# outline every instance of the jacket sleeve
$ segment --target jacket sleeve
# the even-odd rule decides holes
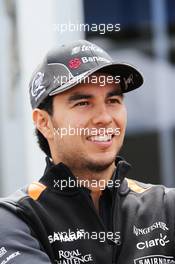
[[[23,264],[51,264],[51,262],[47,254],[42,250],[38,240],[31,235],[31,232],[27,224],[9,210],[2,207],[0,209],[0,264],[6,264],[6,263],[10,264],[14,263]]]

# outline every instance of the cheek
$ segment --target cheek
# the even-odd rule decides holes
[[[123,107],[117,114],[115,117],[116,124],[121,128],[119,129],[125,130],[127,122],[127,114],[126,107]]]
[[[86,127],[87,123],[88,123],[88,119],[86,115],[84,114],[75,114],[77,115],[72,115],[67,117],[67,119],[66,117],[67,121],[65,121],[67,126],[73,127],[75,128],[79,128]]]
[[[126,127],[127,121],[127,115],[126,106],[123,110],[123,122],[125,127]]]
[[[61,117],[60,120],[58,117],[57,120],[54,120],[54,124],[55,128],[58,128],[66,133],[67,131],[67,137],[69,137],[69,133],[71,133],[71,138],[72,136],[72,132],[74,137],[78,132],[73,133],[73,131],[79,131],[80,128],[85,128],[87,126],[88,120],[87,122],[85,116],[81,115],[82,116],[68,115],[68,114],[63,117],[65,118]],[[69,132],[70,130],[71,132]]]

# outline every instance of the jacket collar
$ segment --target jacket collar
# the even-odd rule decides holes
[[[46,166],[43,177],[40,180],[40,182],[47,186],[47,187],[53,191],[65,194],[71,195],[79,191],[81,187],[80,188],[77,184],[77,180],[76,178],[71,171],[68,166],[61,162],[57,164],[53,164],[50,158],[46,156]],[[114,183],[113,186],[109,186],[105,187],[108,188],[112,193],[116,182],[119,183],[117,188],[119,188],[119,193],[122,195],[126,195],[129,191],[129,190],[126,179],[125,181],[125,178],[129,172],[131,168],[131,165],[120,156],[117,156],[115,162],[116,168],[111,179],[112,179],[113,183]]]

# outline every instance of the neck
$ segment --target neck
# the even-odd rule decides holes
[[[98,213],[99,213],[99,200],[101,195],[101,191],[92,191],[91,194],[92,199],[95,207]]]
[[[82,169],[80,173],[80,171],[72,168],[72,169],[70,168],[73,174],[75,175],[79,182],[81,186],[87,187],[87,188],[91,190],[91,196],[94,203],[94,205],[97,211],[99,211],[99,199],[101,195],[102,192],[105,188],[112,176],[114,172],[115,168],[115,164],[113,162],[113,164],[103,171],[96,173],[98,172],[83,171],[83,176],[82,173]]]
[[[115,166],[115,162],[113,162],[110,166],[103,170],[98,172],[95,172],[84,167],[83,168],[80,166],[75,166],[74,167],[75,163],[70,164],[70,162],[66,162],[64,159],[64,164],[67,165],[75,177],[76,177],[79,184],[79,185],[88,188],[90,191],[91,189],[91,196],[94,203],[95,208],[99,211],[99,199],[101,195],[102,192],[105,188],[112,176],[116,167]],[[55,158],[52,154],[52,160],[55,165],[60,162],[62,161],[57,158]]]

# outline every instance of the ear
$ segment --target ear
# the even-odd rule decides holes
[[[36,128],[41,132],[46,139],[48,139],[48,140],[53,138],[53,128],[50,116],[45,110],[42,110],[37,108],[33,110],[32,114],[32,118]]]

